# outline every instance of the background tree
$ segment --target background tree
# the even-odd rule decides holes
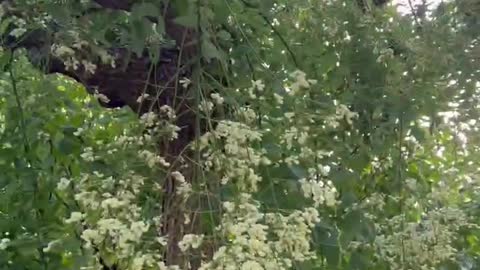
[[[420,15],[400,15],[393,6],[383,3],[298,0],[294,1],[99,1],[20,1],[2,1],[2,58],[1,133],[2,201],[0,227],[4,233],[0,245],[0,260],[7,269],[79,269],[84,266],[102,269],[369,269],[475,269],[479,249],[475,219],[477,212],[476,150],[478,72],[477,41],[474,1],[444,3]],[[128,109],[100,110],[81,89],[82,85],[106,108],[128,107],[140,117],[138,122]]]

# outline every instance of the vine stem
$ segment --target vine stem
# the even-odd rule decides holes
[[[201,78],[202,68],[201,64],[202,56],[197,57],[194,70],[193,77],[195,85],[195,96],[194,94],[195,102],[195,107],[194,110],[198,111],[195,115],[195,162],[197,165],[195,171],[195,178],[199,176],[200,152],[200,146],[199,141],[201,132],[200,127],[201,123],[200,118],[200,111],[199,111],[201,100]],[[197,31],[198,39],[197,44],[198,52],[202,55],[202,42],[203,34],[202,36],[201,17],[201,10],[200,12],[201,5],[201,1],[199,0],[197,2]]]
[[[23,107],[21,101],[17,85],[17,81],[14,74],[13,70],[14,56],[14,50],[10,51],[10,56],[8,64],[8,72],[13,92],[15,99],[16,105],[18,108],[20,120],[21,131],[24,143],[24,147],[25,153],[28,153],[30,148],[28,139],[26,131],[26,124]],[[40,256],[39,260],[42,264],[44,269],[47,270],[49,266],[48,262],[45,257],[46,257],[45,253],[41,247],[38,247],[37,250]],[[36,207],[36,214],[42,219],[45,213],[40,209]],[[37,183],[35,183],[34,188],[34,198],[36,198],[39,191],[39,187]],[[39,231],[38,236],[39,242],[43,242],[42,234]],[[27,162],[31,165],[34,162],[27,157]]]
[[[399,118],[399,136],[398,141],[399,139],[398,145],[399,157],[398,155],[397,179],[400,183],[400,211],[402,215],[401,226],[403,232],[405,229],[405,222],[404,205],[405,197],[404,199],[405,189],[402,177],[402,173],[403,165],[402,167],[403,156],[402,158],[403,152],[402,153],[403,143],[403,135],[404,131],[403,122],[403,111]],[[402,269],[405,269],[405,260],[406,248],[405,244],[404,235],[402,234],[401,238],[402,252],[402,256],[401,260],[402,264]]]
[[[269,26],[275,35],[279,38],[281,42],[288,52],[295,66],[299,69],[300,69],[300,67],[295,55],[290,47],[288,43],[283,36],[276,28],[273,24],[264,13],[260,13],[260,15],[263,19]]]
[[[8,67],[8,71],[13,91],[15,98],[16,104],[18,108],[19,112],[21,129],[24,142],[24,146],[25,152],[29,152],[29,144],[26,132],[26,124],[25,120],[23,107],[20,98],[17,86],[17,82],[14,75],[13,71],[14,53],[12,50],[10,53],[10,57]]]

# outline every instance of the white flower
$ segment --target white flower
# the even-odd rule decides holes
[[[152,168],[153,168],[158,164],[163,165],[161,166],[169,167],[170,165],[170,163],[168,162],[162,157],[154,153],[147,150],[143,150],[138,153],[140,157],[144,159],[149,167]]]
[[[68,47],[67,46],[54,44],[51,49],[53,54],[57,56],[71,56],[75,54],[74,50]]]
[[[235,208],[235,204],[231,202],[226,201],[226,202],[223,203],[223,205],[224,209],[228,212],[233,212]]]
[[[217,93],[213,93],[212,92],[211,97],[215,102],[216,104],[220,105],[224,103],[224,98],[222,97]]]
[[[80,127],[81,128],[79,128],[74,132],[73,133],[74,136],[79,136],[83,133],[84,129]]]
[[[121,201],[116,198],[107,198],[101,202],[101,207],[105,209],[114,209],[122,207],[128,204],[128,199],[123,201]]]
[[[52,249],[53,248],[57,246],[61,243],[61,240],[57,239],[57,240],[50,241],[47,246],[43,248],[43,252],[50,252]]]
[[[237,112],[238,116],[242,119],[244,119],[245,122],[250,123],[254,121],[257,117],[255,111],[250,108],[242,108],[238,111]]]
[[[164,105],[160,107],[160,112],[165,115],[170,119],[174,119],[175,117],[175,112],[171,107],[167,105]]]
[[[101,242],[102,240],[102,236],[99,232],[98,230],[87,229],[83,231],[81,237],[83,240],[87,242],[87,246],[91,244],[96,244]]]
[[[199,107],[200,111],[208,113],[209,112],[211,112],[214,106],[214,104],[212,102],[203,100],[199,105]]]
[[[21,36],[25,33],[26,33],[27,29],[22,27],[20,27],[13,29],[10,33],[10,35],[16,38],[20,37]]]
[[[141,257],[136,257],[133,259],[131,269],[134,270],[140,270],[144,269],[143,267],[145,263],[145,259],[144,256],[139,256]]]
[[[349,110],[349,109],[346,105],[342,104],[339,104],[336,109],[337,120],[338,119],[345,119],[349,125],[352,125],[352,119],[358,117],[358,113],[353,112]]]
[[[107,96],[103,94],[98,92],[98,90],[96,90],[94,94],[94,97],[101,101],[105,103],[109,103],[110,101],[110,100]]]
[[[134,235],[134,240],[140,240],[141,236],[146,232],[149,230],[150,225],[146,223],[143,221],[136,221],[138,222],[133,222],[130,227],[130,229]]]
[[[192,193],[192,188],[191,184],[186,182],[182,182],[177,188],[176,193],[180,195],[185,199]]]
[[[184,252],[190,248],[197,249],[201,244],[203,240],[204,236],[205,235],[185,234],[183,238],[178,244],[179,247],[182,252]]]
[[[12,241],[8,238],[4,238],[0,240],[0,250],[4,250],[10,245],[8,244]]]
[[[179,81],[182,86],[182,87],[186,89],[191,84],[191,80],[185,77],[183,79],[179,80]]]
[[[295,80],[290,86],[288,91],[289,95],[293,95],[297,93],[300,89],[304,88],[308,88],[312,85],[316,84],[317,82],[316,80],[308,79],[307,81],[306,76],[306,75],[303,71],[297,70],[296,70],[289,75],[295,79]]]
[[[259,91],[263,91],[265,87],[265,86],[262,80],[254,80],[256,81],[252,81],[253,88],[259,90]]]
[[[95,156],[94,156],[92,147],[87,147],[83,150],[85,151],[80,155],[85,161],[93,161],[95,160]]]
[[[148,127],[154,127],[157,122],[157,115],[153,112],[148,112],[144,114],[140,117],[140,122]]]
[[[97,48],[97,50],[96,52],[101,59],[102,63],[105,64],[111,64],[109,65],[113,68],[115,68],[116,64],[115,62],[115,58],[106,51],[107,50]]]
[[[321,180],[315,178],[317,177],[313,176],[309,179],[303,179],[299,180],[301,187],[303,193],[306,198],[312,198],[316,207],[322,204],[326,204],[328,206],[333,206],[337,203],[336,198],[337,192],[331,181],[329,181],[325,184],[326,183]]]
[[[160,245],[165,246],[167,245],[167,239],[164,237],[156,237],[155,239]]]
[[[97,195],[98,194],[94,191],[90,192],[84,191],[81,192],[74,195],[75,200],[76,200],[82,204],[86,207],[88,207],[92,209],[97,209],[95,208],[99,207],[99,203],[96,197]]]
[[[85,71],[91,74],[94,74],[96,70],[97,66],[91,62],[90,61],[82,60],[81,62],[84,67]],[[106,103],[108,103],[107,101]]]
[[[283,114],[285,115],[284,116],[290,121],[292,121],[292,120],[295,115],[295,113],[293,112],[287,112]]]
[[[244,262],[241,267],[241,270],[264,270],[264,268],[259,263],[255,261],[250,260],[245,262]]]
[[[80,212],[72,212],[69,218],[65,220],[65,223],[70,224],[72,223],[76,223],[80,221],[84,218],[85,215]]]
[[[61,191],[62,191],[68,188],[68,187],[70,183],[72,181],[66,178],[62,177],[57,185],[57,189]]]
[[[174,177],[175,180],[181,183],[185,183],[185,177],[180,173],[181,172],[175,171],[171,173],[172,177]]]
[[[273,94],[276,102],[280,105],[282,105],[284,103],[283,98],[282,96],[276,93]]]
[[[325,124],[330,127],[333,128],[337,128],[340,124],[336,117],[329,116],[325,118]]]
[[[145,93],[141,95],[137,98],[136,102],[139,103],[141,103],[147,98],[151,96],[147,93]]]

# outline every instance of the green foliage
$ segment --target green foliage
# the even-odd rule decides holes
[[[199,54],[191,80],[194,88],[197,123],[207,123],[207,131],[191,143],[194,154],[182,156],[184,168],[194,168],[192,175],[172,171],[182,167],[141,156],[171,143],[175,136],[161,136],[172,130],[167,119],[151,142],[144,144],[118,144],[120,137],[144,138],[146,120],[139,121],[128,109],[108,110],[100,108],[79,84],[61,76],[42,74],[28,63],[25,51],[2,50],[0,59],[0,120],[0,240],[0,263],[0,269],[75,269],[102,264],[119,269],[167,269],[145,263],[135,268],[135,258],[166,251],[154,239],[162,228],[152,220],[164,214],[161,208],[167,178],[175,178],[177,191],[183,198],[177,209],[191,230],[181,231],[187,237],[177,243],[188,262],[180,265],[183,270],[198,264],[200,254],[203,269],[297,269],[474,269],[479,268],[478,191],[478,93],[480,89],[478,57],[478,0],[442,4],[426,17],[399,14],[393,6],[362,12],[354,2],[299,0],[257,1],[237,0],[185,1],[172,2],[175,12],[173,22],[197,32]],[[98,14],[81,14],[89,7],[88,1],[59,3],[19,1],[16,7],[23,12],[28,23],[2,17],[1,33],[12,35],[8,25],[14,21],[17,32],[30,31],[38,27],[53,28],[40,22],[60,23],[54,43],[65,46],[73,40],[91,45],[87,60],[94,62],[111,47],[126,48],[139,57],[148,52],[155,58],[160,48],[172,48],[166,15],[157,0],[135,3],[129,12],[99,9]],[[139,214],[128,214],[151,225],[125,257],[114,238],[106,238],[93,249],[82,235],[87,229],[97,229],[102,219],[131,217],[121,211],[104,213],[101,209],[87,208],[74,194],[85,191],[121,197],[124,191],[131,191],[120,179],[146,179],[130,203],[140,206]],[[76,212],[84,214],[81,224],[65,223]],[[72,181],[67,191],[57,189],[63,178]],[[116,181],[113,186],[102,186],[110,177]],[[151,257],[160,263],[164,257]]]

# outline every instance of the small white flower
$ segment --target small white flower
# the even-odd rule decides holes
[[[93,149],[91,147],[87,147],[83,150],[85,151],[80,155],[85,161],[94,161],[95,159],[95,157],[93,153]]]
[[[331,207],[337,204],[336,198],[337,194],[337,190],[336,189],[331,181],[327,181],[327,183],[321,180],[317,180],[313,175],[310,179],[302,179],[299,181],[301,186],[302,191],[305,197],[313,199],[315,207],[317,207],[323,204]],[[320,174],[328,174],[329,166],[319,166]],[[324,170],[323,172],[320,170]]]
[[[156,237],[155,239],[160,245],[165,246],[167,245],[167,239],[164,237]]]
[[[180,195],[185,199],[187,199],[192,192],[192,187],[190,183],[184,182],[177,187],[176,193]]]
[[[98,243],[102,241],[102,236],[99,232],[98,230],[87,229],[83,231],[81,237],[83,240],[87,242],[87,246],[93,243],[94,244]]]
[[[53,54],[57,56],[71,56],[75,54],[75,51],[67,46],[54,44],[51,49]]]
[[[70,180],[66,178],[62,177],[57,185],[57,189],[61,191],[66,190],[68,187],[71,181],[72,180]]]
[[[160,112],[165,115],[170,119],[174,119],[175,117],[175,112],[171,107],[167,105],[164,105],[160,107]]]
[[[213,93],[212,92],[211,97],[215,102],[218,105],[220,105],[224,103],[224,98],[222,97],[217,93]]]
[[[214,104],[212,102],[203,100],[199,105],[199,107],[200,111],[205,112],[211,112],[214,106]]]
[[[84,214],[83,214],[80,212],[72,212],[69,218],[65,220],[65,223],[69,224],[74,223],[76,223],[80,221],[84,218]]]
[[[83,133],[84,129],[80,127],[81,128],[79,128],[72,134],[75,136],[79,136]]]
[[[223,206],[226,211],[230,213],[234,211],[235,207],[235,204],[231,202],[230,202],[227,201],[223,203]]]
[[[148,93],[145,93],[141,95],[137,98],[136,102],[138,103],[141,103],[150,96]]]
[[[119,208],[124,206],[128,203],[128,199],[126,200],[119,200],[116,198],[107,198],[101,202],[101,207],[105,209],[114,209]]]
[[[255,261],[250,260],[245,262],[244,262],[241,267],[241,270],[263,270],[264,268],[259,263]]]
[[[81,62],[84,67],[85,71],[91,74],[94,74],[96,70],[97,66],[91,62],[84,60],[81,61]]]
[[[156,125],[158,118],[157,120],[157,115],[153,112],[149,112],[144,114],[140,117],[140,122],[148,127],[152,127]]]
[[[52,249],[53,248],[57,246],[61,243],[61,240],[57,239],[57,240],[50,241],[47,246],[43,248],[43,252],[50,252]]]
[[[255,88],[259,91],[263,91],[265,88],[265,86],[262,80],[254,80],[256,81],[252,81],[252,84],[254,88]]]
[[[186,89],[191,84],[191,80],[185,77],[183,79],[179,80],[179,81],[182,86],[182,87]]]
[[[174,177],[175,180],[181,183],[185,183],[185,177],[180,173],[181,172],[175,171],[171,173],[172,177]]]
[[[8,244],[12,241],[8,238],[4,238],[0,240],[0,250],[4,250],[10,245]]]
[[[105,95],[96,91],[94,95],[94,97],[101,101],[105,103],[109,103],[110,101],[110,99]]]
[[[280,105],[282,105],[284,101],[283,102],[283,97],[280,95],[276,93],[274,93],[274,97],[276,102]]]
[[[26,33],[27,29],[26,29],[22,27],[17,27],[19,28],[16,28],[10,32],[10,35],[16,38],[20,37],[21,36],[25,33]]]
[[[190,248],[197,249],[201,244],[203,240],[204,235],[186,234],[183,238],[178,244],[179,247],[182,252],[184,252]]]

